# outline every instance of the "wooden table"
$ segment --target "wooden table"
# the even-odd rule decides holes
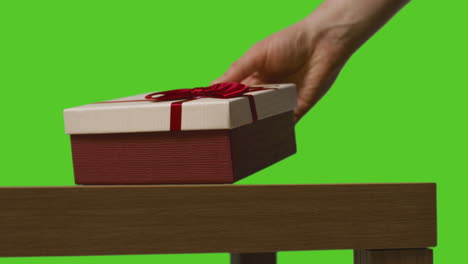
[[[171,185],[149,186],[81,186],[59,187],[0,187],[0,256],[61,256],[139,254],[231,252],[231,264],[275,264],[277,251],[339,249],[355,249],[354,264],[432,264],[432,250],[427,248],[436,246],[436,186],[432,183],[404,183],[398,184],[277,185]]]

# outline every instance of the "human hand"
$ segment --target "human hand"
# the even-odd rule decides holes
[[[214,82],[239,82],[249,85],[276,83],[295,83],[297,87],[297,107],[294,112],[297,121],[323,96],[333,83],[345,61],[346,53],[345,48],[323,34],[310,29],[307,24],[302,21],[294,25],[268,37],[256,44],[243,56],[237,61],[233,63],[226,73]]]
[[[297,107],[294,111],[296,122],[316,104],[319,99],[328,91],[346,62],[356,49],[361,45],[402,6],[405,1],[387,0],[327,0],[307,18],[255,44],[238,60],[232,64],[225,74],[213,82],[239,82],[250,85],[273,83],[295,83],[297,87]],[[348,5],[353,1],[352,8]]]

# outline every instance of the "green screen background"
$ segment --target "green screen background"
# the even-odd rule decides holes
[[[66,108],[145,92],[206,85],[222,74],[225,69],[254,43],[306,16],[320,3],[316,0],[258,1],[93,1],[0,1],[0,37],[1,147],[0,186],[31,186],[74,185],[69,140],[63,129],[62,110]],[[445,4],[439,1],[413,1],[358,51],[349,61],[330,92],[296,127],[298,150],[297,154],[242,181],[237,184],[297,184],[392,182],[437,182],[438,192],[439,245],[435,250],[436,263],[458,263],[464,258],[467,216],[466,210],[468,174],[467,163],[467,89],[465,64],[467,60],[466,19],[467,3],[460,1]],[[0,258],[0,264],[38,263],[69,263],[73,264],[104,263],[228,263],[228,254],[187,254],[179,255],[19,258]],[[352,250],[337,251],[279,252],[279,263],[351,263]]]

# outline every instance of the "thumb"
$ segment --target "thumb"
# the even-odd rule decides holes
[[[258,54],[250,50],[231,65],[227,71],[219,78],[212,82],[212,84],[226,82],[240,82],[252,74],[257,71],[258,65],[258,58],[259,58]]]

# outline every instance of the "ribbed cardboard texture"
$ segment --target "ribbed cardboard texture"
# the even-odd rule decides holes
[[[262,169],[291,155],[296,152],[293,112],[289,111],[284,113],[260,120],[234,129],[163,132],[126,133],[71,135],[71,140],[75,177],[76,184],[180,184],[213,183],[232,183]]]

